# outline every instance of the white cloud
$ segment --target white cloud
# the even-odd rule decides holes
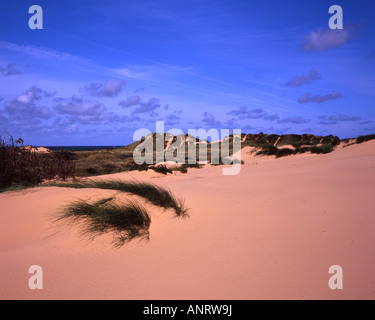
[[[334,30],[328,29],[320,31],[314,32],[310,32],[305,38],[304,49],[309,52],[315,50],[319,51],[328,50],[345,45],[349,41],[350,37],[350,33],[346,30],[342,29],[343,30],[337,29]]]

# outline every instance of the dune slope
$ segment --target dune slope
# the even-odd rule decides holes
[[[0,299],[375,299],[375,293],[375,214],[374,210],[375,152],[375,140],[338,150],[326,155],[301,155],[276,159],[268,157],[258,159],[243,153],[244,164],[240,174],[235,176],[222,176],[222,167],[209,167],[202,169],[190,169],[188,173],[163,176],[146,172],[131,172],[99,177],[94,179],[132,179],[145,180],[168,187],[176,194],[185,198],[186,204],[190,209],[190,219],[175,219],[170,211],[162,213],[159,209],[148,206],[151,213],[150,241],[141,243],[134,241],[119,249],[112,248],[110,235],[102,236],[90,242],[79,237],[77,228],[63,228],[52,221],[56,213],[64,205],[79,198],[92,199],[113,195],[127,197],[109,190],[87,189],[78,190],[49,187],[41,187],[21,192],[0,194]],[[330,290],[328,286],[330,265],[341,265],[344,273],[344,290]],[[31,290],[28,286],[30,265],[39,265],[43,268],[44,290]]]

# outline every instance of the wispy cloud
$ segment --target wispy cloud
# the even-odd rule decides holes
[[[371,120],[365,120],[360,122],[357,124],[363,125],[370,124],[374,122]]]
[[[362,119],[361,117],[357,116],[350,116],[343,114],[339,114],[335,115],[330,115],[332,116],[325,115],[321,115],[318,117],[321,121],[320,120],[319,124],[326,125],[330,125],[335,124],[338,122],[349,122],[358,121]]]
[[[315,95],[313,96],[309,93],[307,93],[298,98],[298,103],[302,104],[307,103],[313,102],[314,103],[322,103],[330,100],[334,100],[342,97],[342,95],[338,92],[334,90],[332,92],[328,94],[323,96],[319,95]]]
[[[173,70],[181,72],[206,80],[213,82],[219,83],[220,84],[229,85],[229,84],[211,77],[206,76],[193,71],[191,67],[185,68],[178,67],[160,62],[155,60],[149,59],[146,60],[156,64],[164,67],[169,68]]]
[[[73,56],[67,53],[60,52],[50,49],[28,45],[21,45],[9,42],[4,41],[0,41],[0,49],[10,50],[11,51],[34,56],[41,59],[56,59],[66,61],[75,62],[79,60],[79,58]]]
[[[234,109],[226,114],[234,116],[241,120],[246,119],[259,119],[270,120],[270,121],[279,119],[279,116],[276,114],[270,114],[265,111],[262,109],[253,109],[249,110],[246,106],[242,106],[237,109]]]
[[[307,75],[295,76],[289,81],[286,84],[286,86],[290,86],[299,87],[303,85],[304,84],[308,84],[314,81],[321,79],[321,74],[314,68],[313,67]]]
[[[310,122],[310,120],[302,118],[303,117],[289,117],[287,118],[278,120],[277,123],[286,123],[299,124],[303,124],[309,122]]]
[[[341,114],[337,114],[339,115],[336,115],[329,117],[329,120],[334,121],[357,121],[362,119],[361,117],[357,116],[350,116]]]
[[[162,78],[171,77],[172,75],[171,71],[165,68],[161,68],[160,66],[150,65],[129,65],[123,68],[113,69],[113,71],[117,74],[131,79],[142,80],[150,82],[157,81]]]
[[[338,115],[325,116],[321,116],[318,118],[323,119],[328,119],[330,121],[357,121],[362,119],[361,117],[357,116],[350,116],[343,114],[336,114]]]
[[[23,73],[18,67],[15,63],[10,63],[5,66],[6,67],[0,66],[0,74],[7,76],[18,75]]]

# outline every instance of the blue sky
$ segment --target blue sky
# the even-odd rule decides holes
[[[246,133],[309,133],[319,135],[337,134],[341,139],[375,132],[375,4],[374,0],[344,1],[251,0],[179,1],[110,0],[104,1],[25,1],[3,0],[0,15],[0,129],[24,139],[26,144],[41,145],[121,145],[131,143],[134,130],[145,128],[155,131],[155,120],[165,120],[165,129],[178,128],[183,130],[203,128],[241,129]],[[343,6],[344,30],[330,30],[328,8],[334,4]],[[32,30],[28,27],[29,7],[36,4],[43,8],[43,30]]]

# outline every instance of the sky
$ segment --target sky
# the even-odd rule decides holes
[[[176,128],[185,132],[189,129],[240,129],[245,133],[256,133],[336,135],[342,139],[375,133],[375,2],[371,0],[346,1],[266,0],[165,0],[161,1],[137,0],[80,0],[44,1],[2,0],[0,14],[0,128],[34,146],[124,145],[132,143],[135,130],[146,128],[155,133],[156,121],[164,121],[165,130]],[[328,12],[330,5],[340,5],[343,10],[343,29],[330,30],[328,22],[332,15]],[[30,5],[39,5],[43,10],[43,29],[29,29]]]

